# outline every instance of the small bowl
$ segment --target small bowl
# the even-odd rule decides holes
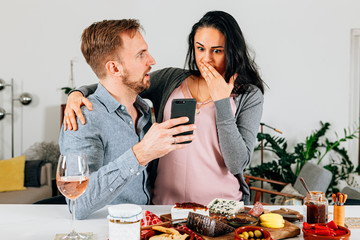
[[[145,240],[151,239],[149,238],[156,235],[158,235],[164,234],[164,232],[154,231],[156,230],[151,230],[145,234],[144,239]],[[194,234],[192,234],[192,233],[188,231],[183,229],[179,229],[175,228],[180,234],[185,234],[185,233],[189,235],[186,239],[187,240],[194,240]]]
[[[347,233],[343,235],[339,236],[328,236],[318,235],[310,233],[302,228],[302,229],[304,240],[348,240],[350,239],[351,231],[347,228],[340,226],[337,227],[341,230],[345,230]],[[318,225],[322,225],[324,226],[327,224],[310,224],[310,226]]]
[[[246,240],[238,235],[244,232],[253,231],[258,230],[262,232],[263,236],[262,240],[263,239],[268,240],[272,240],[270,232],[261,227],[253,226],[243,226],[245,227],[240,227],[235,230],[235,233],[234,240]]]
[[[236,228],[243,226],[254,226],[258,224],[259,218],[245,213],[239,213],[241,214],[228,215],[226,218],[227,223],[232,226]]]

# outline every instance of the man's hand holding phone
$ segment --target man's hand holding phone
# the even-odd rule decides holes
[[[151,161],[157,158],[160,158],[168,153],[178,149],[182,149],[186,147],[186,144],[180,144],[182,143],[191,141],[195,138],[193,134],[185,135],[177,135],[192,131],[196,129],[194,124],[185,125],[189,122],[189,117],[181,117],[168,120],[159,124],[160,123],[154,123],[141,141],[133,146],[133,151],[136,157],[140,164],[144,166]]]

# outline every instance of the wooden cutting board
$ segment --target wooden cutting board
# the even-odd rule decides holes
[[[294,224],[285,220],[285,226],[282,228],[274,229],[276,228],[263,228],[270,232],[271,235],[274,240],[276,240],[284,238],[294,237],[300,234],[300,228]],[[201,237],[205,240],[233,240],[234,238],[234,232],[221,236],[215,237],[210,237],[201,235]],[[167,221],[171,220],[171,214],[164,214],[166,215],[161,215],[160,217],[163,221]]]
[[[276,240],[284,238],[294,237],[300,234],[300,228],[294,224],[291,223],[287,221],[285,221],[285,226],[282,228],[277,229],[271,228],[263,228],[270,232],[271,236],[274,240]],[[235,233],[234,232],[226,235],[221,236],[212,238],[213,237],[202,236],[204,240],[232,240],[234,239],[234,235]]]
[[[294,237],[300,234],[300,228],[294,224],[290,222],[285,220],[284,228],[275,229],[273,228],[264,228],[269,231],[271,235],[274,240],[285,238]]]

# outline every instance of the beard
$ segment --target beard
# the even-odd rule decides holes
[[[131,90],[139,94],[144,91],[148,89],[150,87],[150,83],[149,80],[144,80],[146,73],[141,77],[137,78],[139,79],[135,81],[131,81],[129,78],[129,74],[126,68],[124,71],[123,80],[123,84],[129,88]],[[150,71],[150,69],[147,71],[146,72]]]

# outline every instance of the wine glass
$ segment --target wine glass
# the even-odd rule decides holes
[[[85,155],[77,154],[68,154],[66,155],[60,155],[57,168],[56,177],[57,186],[60,192],[67,198],[71,200],[72,206],[72,231],[63,238],[66,239],[85,239],[88,237],[78,233],[74,230],[75,214],[75,200],[84,193],[88,185],[89,181],[89,170],[87,162]]]

